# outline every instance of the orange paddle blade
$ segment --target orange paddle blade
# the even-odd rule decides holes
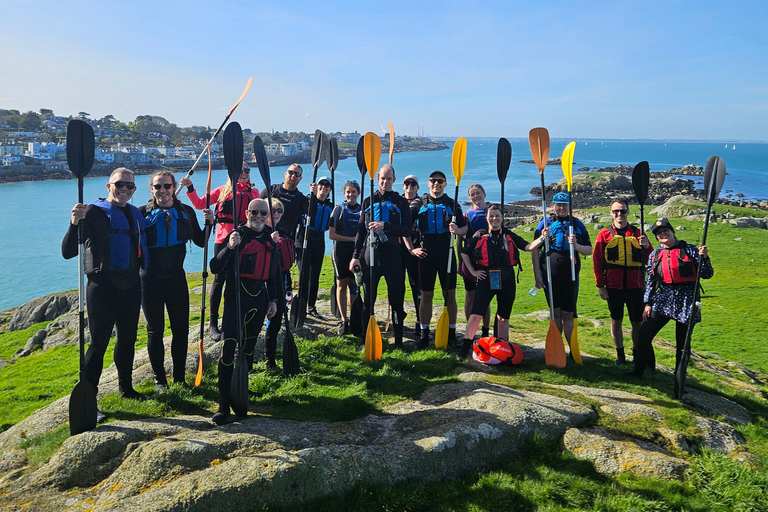
[[[370,178],[373,179],[378,169],[381,153],[381,145],[379,137],[375,133],[367,132],[364,137],[364,150],[366,166]]]
[[[245,88],[237,102],[235,104],[231,109],[229,112],[227,117],[231,116],[234,111],[246,95],[251,87],[253,81],[253,77],[250,77]]]
[[[389,164],[392,165],[393,163],[394,144],[395,138],[393,126],[391,122],[389,122],[389,132],[390,136],[389,139],[390,143],[389,150]]]
[[[545,342],[545,365],[563,369],[566,365],[566,355],[562,336],[553,319],[551,319]]]
[[[549,154],[550,144],[549,134],[546,128],[540,127],[530,129],[529,136],[529,143],[534,161],[540,173],[542,174],[547,163]]]
[[[371,315],[367,327],[365,341],[365,361],[371,361],[380,359],[382,351],[381,333],[377,323],[373,315]]]
[[[203,338],[202,335],[199,339],[199,363],[194,385],[198,388],[201,384],[202,380],[203,368],[204,346]]]

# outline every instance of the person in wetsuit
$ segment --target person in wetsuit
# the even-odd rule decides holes
[[[459,247],[463,247],[467,240],[471,238],[473,234],[483,229],[488,229],[486,195],[484,188],[479,184],[471,184],[467,192],[472,205],[464,214],[466,221],[468,230],[466,236],[460,239]],[[465,293],[464,312],[468,323],[472,313],[477,279],[468,272],[462,260],[460,261],[459,272],[463,278]],[[483,316],[482,329],[482,336],[486,338],[489,334],[491,313],[490,306]],[[450,344],[453,340],[449,339]]]
[[[490,205],[487,210],[487,227],[474,232],[472,237],[465,241],[461,256],[468,275],[476,280],[474,301],[459,356],[465,359],[471,348],[473,339],[482,320],[489,308],[492,298],[496,295],[497,305],[498,337],[509,341],[509,320],[516,294],[515,266],[520,266],[520,250],[533,251],[544,243],[541,237],[530,243],[512,231],[502,226],[503,220],[500,205]],[[544,236],[548,235],[548,229],[544,227]],[[483,331],[483,337],[487,337],[488,333]],[[493,273],[498,273],[494,278]]]
[[[332,184],[328,177],[320,177],[317,183],[310,184],[310,193],[315,195],[315,201],[311,202],[311,209],[305,219],[304,225],[299,228],[296,240],[297,264],[299,269],[303,271],[303,275],[299,275],[300,283],[299,289],[306,293],[307,303],[307,314],[318,319],[325,318],[316,310],[316,303],[319,287],[319,281],[325,253],[325,233],[328,229],[333,206],[329,196]],[[305,252],[303,246],[305,234],[307,238],[307,247]],[[304,257],[308,258],[306,264],[301,263]],[[305,229],[308,223],[309,228]]]
[[[416,347],[421,350],[429,346],[429,326],[432,317],[435,279],[439,277],[449,318],[449,341],[456,338],[457,303],[455,295],[456,287],[457,262],[455,254],[451,255],[450,273],[448,267],[451,235],[465,236],[467,230],[466,221],[458,204],[444,193],[447,184],[445,174],[440,171],[433,171],[429,178],[429,193],[415,199],[410,205],[411,214],[417,223],[421,236],[422,246],[414,249],[410,252],[420,259],[420,279],[421,301],[419,318],[422,328],[420,339]],[[455,222],[450,221],[455,215]]]
[[[232,183],[229,177],[226,184],[213,190],[210,194],[208,203],[215,206],[215,215],[217,226],[214,242],[214,255],[222,249],[224,240],[236,226],[247,221],[246,208],[251,200],[260,197],[257,189],[253,187],[250,181],[250,169],[244,161],[236,186],[238,197],[238,207],[240,211],[236,221],[233,209]],[[212,340],[217,341],[221,339],[221,333],[218,327],[218,319],[223,283],[223,279],[215,275],[210,292],[210,335]],[[197,209],[204,209],[206,204],[206,198],[198,196],[189,178],[185,176],[180,182],[181,186],[187,187],[187,196],[192,204]]]
[[[266,370],[272,370],[276,368],[276,360],[275,362],[277,338],[283,319],[284,310],[287,306],[287,300],[290,293],[290,270],[295,260],[294,243],[293,237],[282,231],[279,227],[275,229],[273,226],[279,226],[281,218],[284,212],[284,204],[279,200],[272,197],[272,222],[268,223],[269,227],[273,229],[271,236],[277,247],[279,257],[282,283],[277,292],[277,310],[275,314],[270,320],[266,330],[265,342]]]
[[[122,167],[113,171],[106,186],[108,193],[106,199],[100,199],[88,205],[78,203],[72,208],[70,225],[62,242],[62,255],[66,260],[78,256],[78,225],[82,221],[85,248],[84,263],[87,280],[85,295],[90,335],[90,342],[84,358],[84,377],[97,390],[103,368],[104,358],[113,329],[117,332],[113,356],[118,375],[119,393],[125,398],[143,401],[149,398],[135,391],[132,384],[132,374],[141,298],[139,268],[147,268],[148,260],[144,218],[136,207],[128,203],[135,191],[135,180],[133,172]],[[97,421],[102,422],[106,417],[100,410],[97,414]]]
[[[354,277],[354,273],[348,268],[352,257],[360,216],[361,206],[357,201],[360,191],[360,186],[354,179],[345,183],[343,191],[346,200],[335,207],[331,216],[329,230],[329,237],[333,242],[332,263],[333,263],[336,282],[336,298],[342,323],[337,334],[343,335],[351,333],[351,329],[347,305],[351,306],[357,298],[357,287]]]
[[[165,350],[163,341],[165,325],[164,312],[167,308],[172,335],[171,352],[173,364],[173,382],[184,384],[188,343],[189,321],[189,293],[184,266],[187,242],[191,241],[201,248],[205,242],[205,232],[200,228],[194,209],[190,206],[182,204],[175,196],[176,179],[170,170],[160,170],[154,173],[150,181],[150,190],[152,197],[147,204],[138,208],[145,220],[149,260],[148,268],[140,270],[142,307],[147,324],[147,350],[155,378],[156,390],[165,391],[168,385],[164,363]],[[204,216],[207,221],[213,221],[211,209],[204,209]]]
[[[234,364],[235,350],[238,343],[238,316],[241,323],[246,364],[249,369],[253,365],[254,348],[265,317],[272,319],[277,310],[280,270],[280,264],[276,245],[271,236],[271,229],[266,226],[269,215],[269,209],[266,200],[256,198],[247,205],[248,219],[247,224],[238,227],[227,236],[223,247],[210,262],[211,271],[224,277],[225,281],[224,298],[224,312],[222,326],[223,344],[218,365],[218,378],[219,398],[218,409],[212,419],[219,425],[227,422],[230,409],[230,393]],[[235,278],[235,249],[239,245],[239,283]],[[241,311],[237,311],[237,296],[239,290]]]
[[[411,235],[402,239],[401,250],[403,263],[403,267],[406,271],[408,281],[412,294],[416,316],[414,327],[414,334],[419,337],[421,330],[419,319],[419,311],[421,299],[420,295],[419,274],[419,258],[411,254],[411,249],[421,246],[420,234],[414,223]],[[414,175],[409,175],[404,178],[403,185],[404,192],[401,194],[408,202],[409,206],[418,196],[419,185],[418,178]]]
[[[405,278],[401,255],[400,238],[411,236],[412,224],[408,201],[392,189],[396,171],[391,164],[382,165],[377,174],[379,188],[372,197],[365,198],[355,241],[355,246],[348,269],[354,272],[354,267],[359,264],[363,271],[363,285],[365,296],[363,303],[363,310],[361,332],[366,332],[372,309],[375,303],[379,282],[382,276],[386,279],[389,302],[392,309],[393,327],[395,339],[395,348],[402,348],[403,327],[406,314],[404,308]],[[374,233],[374,269],[370,265],[370,250],[369,229]],[[366,263],[361,266],[361,255]]]

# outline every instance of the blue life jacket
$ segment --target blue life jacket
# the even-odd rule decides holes
[[[99,241],[94,240],[87,244],[84,261],[86,273],[127,270],[130,265],[133,243],[137,244],[139,261],[141,268],[147,268],[148,262],[148,250],[144,228],[145,226],[144,218],[136,207],[129,204],[127,206],[132,218],[130,224],[126,216],[119,208],[108,201],[100,199],[90,204],[100,208],[108,217],[110,226],[109,233]]]
[[[157,208],[148,213],[145,218],[146,230],[147,244],[149,248],[160,248],[171,247],[185,244],[191,237],[189,223],[189,219],[185,212],[179,208],[173,207],[167,210]]]
[[[425,194],[422,198],[422,205],[419,210],[418,215],[418,224],[420,232],[424,235],[444,234],[449,232],[449,225],[453,212],[450,206],[443,203],[435,204],[429,202],[429,195]]]
[[[310,223],[309,230],[311,231],[323,233],[328,229],[332,210],[332,206],[328,204],[317,203],[317,209],[313,219]]]
[[[487,209],[479,210],[481,209],[471,209],[466,211],[466,215],[470,225],[473,233],[479,231],[483,229],[488,229],[487,217]]]
[[[549,224],[550,236],[550,246],[551,250],[561,252],[570,252],[570,244],[568,241],[570,223],[568,220],[562,221],[556,219]],[[583,233],[583,231],[577,222],[574,221],[574,234],[579,235]]]
[[[379,221],[388,222],[400,226],[401,212],[399,207],[390,201],[373,202],[373,221]],[[365,212],[370,212],[370,207]]]
[[[348,236],[352,237],[356,235],[358,227],[361,211],[361,205],[357,204],[352,210],[345,202],[341,204],[342,212],[340,225],[336,225],[336,233],[344,236]]]

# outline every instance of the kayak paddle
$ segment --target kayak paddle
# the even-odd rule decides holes
[[[78,226],[78,281],[79,303],[79,379],[70,396],[69,409],[70,435],[74,435],[91,430],[97,425],[97,395],[95,387],[85,379],[84,356],[85,337],[84,256],[84,221],[79,221]],[[78,178],[78,203],[83,204],[83,180],[90,170],[94,162],[95,140],[93,128],[86,122],[79,120],[71,120],[67,126],[67,160],[71,173]]]
[[[327,164],[330,172],[331,184],[332,204],[336,207],[335,196],[335,187],[334,172],[338,165],[338,144],[336,138],[330,138],[328,146]],[[337,277],[335,274],[335,266],[333,266],[334,270],[334,276],[330,296],[330,307],[332,315],[337,318],[341,318],[341,314],[338,308],[338,304],[336,295],[337,289],[336,283]]]
[[[565,368],[566,358],[562,337],[554,319],[552,281],[551,274],[550,247],[548,236],[545,240],[546,263],[547,271],[547,283],[549,299],[550,323],[546,338],[545,351],[545,363],[549,366],[560,368]],[[544,175],[544,169],[547,164],[550,147],[550,141],[547,129],[542,127],[538,127],[530,130],[529,135],[529,143],[534,161],[540,173],[543,215],[543,225],[547,227],[546,197]]]
[[[195,387],[200,387],[202,380],[204,352],[205,312],[206,310],[206,297],[207,299],[206,287],[208,274],[207,270],[208,256],[208,244],[212,225],[206,220],[205,227],[203,254],[202,288],[199,339],[198,347],[199,349],[199,361],[198,368],[195,380]],[[208,175],[206,187],[206,209],[210,208],[210,195],[212,168],[212,162],[210,146],[207,146],[208,157]]]
[[[371,291],[369,300],[370,314],[365,339],[365,357],[366,361],[371,361],[380,359],[382,351],[382,341],[380,329],[375,319],[374,312],[375,303],[373,299],[375,295],[374,289],[375,254],[374,235],[373,229],[369,229],[369,248],[370,252],[369,265],[369,274],[371,279],[370,288]],[[370,180],[370,196],[369,203],[371,215],[371,222],[375,219],[373,202],[374,194],[374,176],[378,167],[380,159],[381,149],[380,139],[375,133],[367,132],[364,137],[364,150],[365,164]]]
[[[507,139],[503,137],[499,139],[497,147],[497,174],[500,182],[501,190],[501,196],[500,203],[502,218],[502,225],[503,227],[504,211],[504,196],[505,182],[511,162],[511,157],[512,151],[510,143]]]
[[[561,160],[562,169],[566,180],[569,197],[569,236],[573,234],[572,186],[573,186],[573,156],[575,148],[575,142],[570,142],[564,150]],[[578,338],[578,317],[574,309],[573,328],[570,336],[569,347],[570,345],[571,356],[577,364],[582,364]],[[578,298],[578,286],[576,278],[575,266],[576,258],[574,246],[570,244],[570,250],[572,281],[574,289],[574,296]]]
[[[394,143],[395,139],[393,126],[391,122],[388,123],[389,127],[389,164],[392,165],[393,163]],[[385,324],[385,332],[389,331],[390,324],[391,318],[391,305],[388,301],[388,307],[387,318]]]
[[[234,248],[234,282],[237,288],[236,295],[236,321],[237,325],[236,340],[237,353],[234,362],[235,367],[232,377],[230,397],[232,408],[237,416],[247,416],[248,408],[248,371],[244,349],[242,318],[239,251],[239,245]],[[238,122],[231,122],[224,131],[223,144],[224,156],[229,178],[232,186],[234,219],[234,229],[238,229],[239,213],[237,185],[242,170],[243,158],[243,139],[242,130]]]
[[[694,325],[693,320],[695,309],[701,306],[700,302],[699,285],[703,258],[699,257],[694,288],[694,299],[689,316],[686,336],[680,362],[675,372],[674,396],[678,400],[682,399],[685,387],[687,368],[690,358],[692,333]],[[705,188],[705,194],[707,198],[707,207],[701,244],[702,246],[706,245],[706,240],[712,205],[719,194],[724,182],[726,174],[726,164],[719,156],[713,155],[708,158],[705,168],[704,178]]]

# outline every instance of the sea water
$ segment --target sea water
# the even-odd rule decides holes
[[[61,242],[69,224],[70,212],[78,197],[76,180],[0,184],[0,202],[6,209],[0,228],[0,254],[3,263],[0,269],[0,310],[15,306],[42,295],[77,288],[77,258],[65,261],[61,255]],[[574,154],[574,172],[583,167],[632,166],[646,159],[652,171],[664,170],[689,164],[704,166],[709,155],[717,154],[725,160],[728,172],[721,197],[742,193],[746,199],[768,199],[768,184],[763,176],[768,160],[768,144],[729,142],[727,149],[724,142],[666,142],[578,140]],[[468,140],[466,169],[460,185],[459,201],[467,201],[466,191],[471,183],[483,184],[490,201],[500,201],[500,189],[496,164],[497,139],[472,138]],[[394,190],[402,191],[402,177],[414,173],[420,180],[420,193],[427,192],[427,178],[433,170],[442,170],[448,178],[447,194],[454,196],[455,182],[451,168],[451,149],[441,151],[395,153],[394,161],[397,177]],[[505,184],[505,202],[537,198],[529,193],[531,189],[540,185],[540,175],[534,164],[520,162],[531,158],[527,139],[511,139],[512,161]],[[354,157],[340,160],[335,175],[337,204],[343,200],[342,185],[347,179],[361,181],[367,197],[371,191],[367,173],[362,180]],[[106,176],[84,179],[84,196],[87,203],[106,195]],[[149,199],[149,176],[137,176],[133,205],[140,206]],[[185,268],[189,273],[202,270],[203,250],[193,245],[187,254]],[[548,185],[563,178],[561,166],[548,166],[543,174]],[[550,158],[559,157],[569,140],[552,139]],[[199,169],[192,178],[199,194],[205,189],[206,172]],[[227,178],[226,170],[213,170],[212,187],[223,185]],[[304,164],[304,176],[299,189],[307,191],[312,177],[312,167]],[[282,183],[286,166],[271,168],[272,183]],[[258,188],[264,188],[258,170],[254,168],[251,175]],[[326,239],[326,253],[330,254],[332,243]],[[317,176],[329,175],[324,165]],[[386,161],[387,154],[383,152],[381,163]],[[185,174],[177,173],[177,181]],[[182,201],[189,202],[182,193]]]

